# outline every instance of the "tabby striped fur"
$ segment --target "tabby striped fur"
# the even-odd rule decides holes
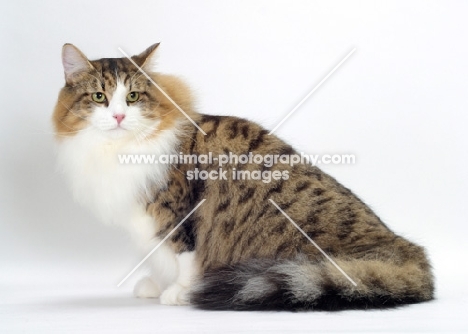
[[[179,162],[168,167],[157,180],[149,177],[143,186],[139,186],[134,202],[144,207],[147,215],[153,218],[151,239],[162,240],[202,199],[206,200],[165,243],[176,255],[194,251],[196,274],[188,288],[190,301],[195,306],[206,309],[263,310],[277,309],[284,310],[312,309],[331,310],[355,308],[387,307],[430,300],[433,296],[434,286],[431,268],[423,248],[393,233],[372,210],[348,189],[315,166],[303,164],[290,165],[276,164],[269,168],[263,165],[229,163],[223,166],[223,170],[272,171],[287,172],[289,179],[272,180],[268,183],[261,180],[188,180],[187,173],[195,169],[210,171],[218,170],[219,165],[198,162],[184,163]],[[169,130],[175,137],[167,151],[185,154],[232,154],[290,155],[296,153],[293,147],[255,123],[238,117],[204,115],[195,111],[189,89],[177,78],[150,72],[151,77],[176,101],[207,135],[198,130],[149,80],[138,74],[137,68],[126,58],[90,61],[89,66],[67,73],[67,85],[62,89],[53,118],[59,142],[71,142],[77,133],[90,127],[93,110],[89,96],[94,91],[102,90],[111,98],[117,82],[122,82],[129,90],[138,89],[143,97],[139,104],[143,117],[155,129],[142,138],[153,145],[168,145],[161,133]],[[300,233],[276,207],[271,204],[270,198],[306,233],[358,284],[353,285]],[[146,61],[153,56],[156,45],[132,59],[147,71]],[[139,141],[132,141],[131,136],[122,141],[122,148],[134,147]]]

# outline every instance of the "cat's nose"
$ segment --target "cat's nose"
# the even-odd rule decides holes
[[[120,125],[120,124],[123,120],[125,118],[125,114],[117,114],[113,116],[117,121],[118,124]]]

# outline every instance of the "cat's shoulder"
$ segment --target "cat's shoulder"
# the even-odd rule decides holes
[[[264,148],[278,147],[287,145],[283,141],[274,135],[270,135],[269,131],[261,125],[248,119],[235,116],[224,116],[204,114],[200,114],[197,120],[198,129],[194,129],[194,138],[198,143],[197,147],[208,149],[213,149],[216,147],[223,146],[225,150],[236,152],[251,152],[261,150]],[[204,134],[199,130],[203,130]]]

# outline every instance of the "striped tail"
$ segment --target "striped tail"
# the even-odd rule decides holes
[[[200,309],[219,310],[330,310],[385,308],[431,300],[434,292],[433,280],[429,265],[420,265],[413,263],[397,264],[374,260],[336,260],[337,264],[357,283],[356,287],[328,261],[313,263],[305,259],[301,258],[296,260],[275,261],[271,260],[252,260],[245,263],[207,271],[191,292],[191,303]]]

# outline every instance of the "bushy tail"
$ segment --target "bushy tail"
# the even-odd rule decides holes
[[[375,260],[336,260],[337,264],[357,283],[356,287],[328,261],[313,263],[305,259],[279,261],[263,260],[254,260],[241,264],[208,271],[191,292],[191,303],[198,308],[216,310],[330,310],[384,308],[430,300],[433,296],[433,281],[430,268],[412,263],[399,265]]]

